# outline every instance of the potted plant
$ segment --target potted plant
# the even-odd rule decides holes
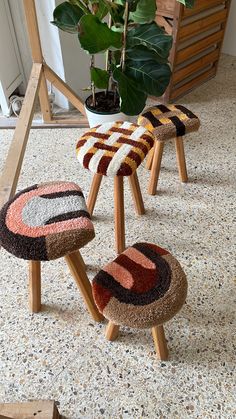
[[[171,71],[168,61],[169,54],[172,44],[172,37],[165,32],[155,21],[156,11],[156,0],[68,0],[57,6],[54,11],[52,23],[62,30],[77,35],[82,49],[89,54],[91,58],[90,63],[91,93],[85,102],[85,106],[90,126],[94,126],[105,121],[124,120],[129,116],[138,115],[144,109],[148,95],[161,96],[165,91],[170,81]],[[105,52],[106,58],[105,68],[98,68],[95,63],[95,55]],[[193,6],[194,0],[176,0],[189,7]]]

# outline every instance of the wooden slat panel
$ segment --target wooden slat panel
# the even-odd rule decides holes
[[[224,22],[226,20],[227,14],[227,9],[220,11],[209,16],[205,18],[198,20],[195,22],[188,25],[186,25],[180,28],[179,40],[180,39],[181,40],[194,36],[207,30],[211,28],[212,27]]]
[[[215,33],[205,38],[204,38],[200,41],[198,41],[187,47],[177,52],[176,64],[179,64],[184,61],[203,51],[213,45],[218,43],[222,41],[224,33],[223,29],[220,31]]]
[[[34,112],[34,108],[38,92],[43,71],[42,64],[38,64],[34,63],[32,69],[22,108],[20,114],[13,138],[8,154],[0,181],[0,209],[8,199],[14,195],[17,185],[24,156]]]
[[[206,66],[211,63],[214,63],[219,57],[219,48],[214,51],[186,66],[186,67],[182,68],[174,73],[173,78],[173,80],[174,84],[175,84],[181,81],[186,77],[187,77],[193,73],[197,72],[197,71],[202,69]]]
[[[173,28],[169,23],[164,17],[160,16],[157,15],[155,20],[157,24],[161,27],[165,27],[164,28],[167,34],[171,35],[173,31]]]
[[[195,0],[195,5],[193,9],[185,8],[184,9],[183,13],[183,17],[188,17],[203,11],[217,6],[221,4],[225,4],[227,0]]]
[[[214,76],[216,72],[216,68],[214,67],[195,78],[184,85],[176,89],[173,89],[173,90],[171,94],[171,100],[173,100],[177,98],[182,96],[193,89],[197,86],[203,83]]]

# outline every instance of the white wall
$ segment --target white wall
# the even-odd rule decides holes
[[[231,0],[231,6],[228,20],[227,25],[224,42],[223,45],[222,52],[231,55],[236,56],[236,0]]]

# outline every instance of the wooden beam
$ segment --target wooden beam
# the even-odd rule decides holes
[[[75,107],[77,109],[86,117],[86,113],[84,107],[83,100],[65,83],[50,67],[46,64],[44,64],[44,72],[47,80],[51,82],[60,92],[68,98],[68,99]]]
[[[41,45],[36,11],[35,4],[35,0],[24,0],[24,8],[29,38],[31,48],[32,58],[34,63],[40,63],[42,64],[44,60],[43,57]],[[42,73],[39,95],[40,104],[44,122],[49,122],[52,120],[52,116],[50,103],[48,93],[47,85],[45,76]]]
[[[21,111],[11,144],[0,181],[0,209],[6,201],[14,195],[16,189],[25,152],[33,117],[35,104],[39,88],[43,70],[42,64],[38,64],[34,63],[32,69],[29,82]]]
[[[37,401],[26,402],[12,403],[0,404],[0,419],[6,416],[13,419],[24,419],[28,418],[45,419],[59,419],[60,417],[58,410],[54,401],[39,400]]]

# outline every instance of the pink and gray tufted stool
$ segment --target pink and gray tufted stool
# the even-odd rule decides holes
[[[151,174],[149,183],[148,192],[151,195],[155,195],[160,171],[161,163],[165,141],[175,138],[176,154],[179,171],[179,175],[181,182],[187,182],[188,178],[184,150],[183,137],[187,134],[198,130],[200,125],[199,118],[188,109],[181,105],[162,105],[153,106],[145,110],[142,115],[139,116],[138,120],[138,124],[149,130],[155,136],[155,145],[149,154],[146,167],[149,171],[151,168]]]
[[[144,128],[130,122],[125,122],[120,121],[103,124],[91,129],[82,136],[77,143],[76,152],[78,160],[82,166],[92,172],[94,175],[87,203],[89,212],[92,216],[103,175],[104,176],[114,177],[114,194],[115,216],[115,229],[116,247],[117,253],[121,253],[125,248],[124,200],[123,181],[124,177],[128,177],[130,184],[137,214],[142,215],[145,211],[136,171],[139,166],[153,146],[154,142],[153,135]]]
[[[150,243],[137,243],[128,248],[112,262],[105,266],[95,277],[92,284],[94,298],[99,310],[109,321],[105,336],[109,340],[115,340],[118,335],[120,325],[136,328],[151,328],[157,353],[160,359],[165,360],[168,358],[168,351],[165,338],[163,324],[172,318],[181,308],[185,301],[187,293],[187,280],[185,274],[176,258],[166,250]]]
[[[93,299],[91,286],[85,271],[85,265],[78,249],[83,247],[95,237],[94,228],[87,209],[83,194],[79,186],[71,182],[51,182],[32,186],[20,192],[4,205],[0,212],[0,245],[17,257],[29,260],[29,277],[30,311],[35,312],[41,311],[41,261],[46,261],[64,257],[85,301],[86,305],[94,320],[99,321],[103,318],[98,311]]]

